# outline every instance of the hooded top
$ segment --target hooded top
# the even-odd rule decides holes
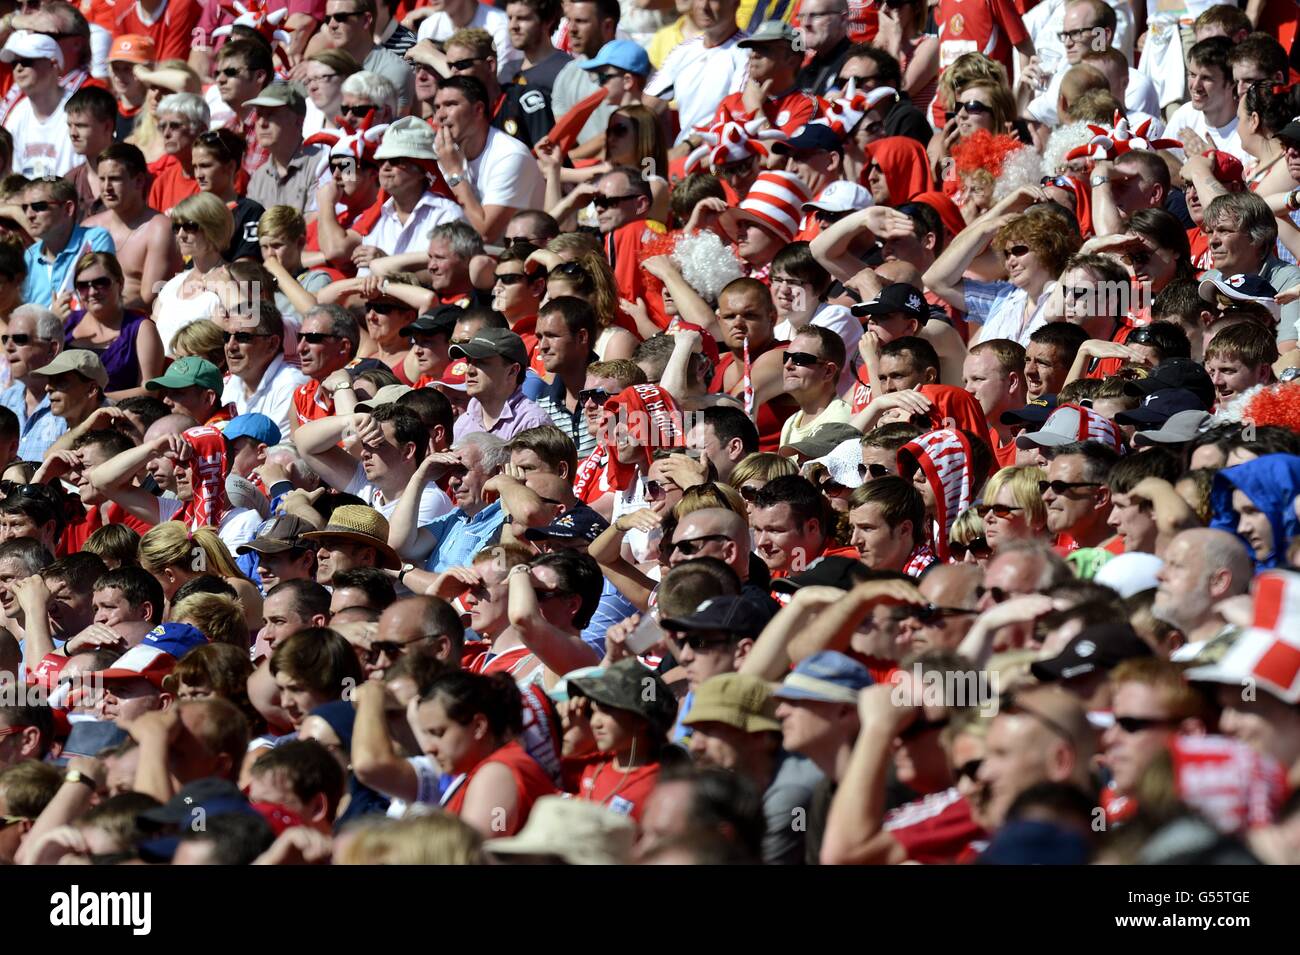
[[[226,454],[226,442],[221,432],[209,426],[199,426],[183,432],[182,437],[194,450],[194,457],[190,464],[190,478],[193,488],[193,496],[176,519],[183,520],[192,531],[205,526],[218,527],[230,507],[225,490],[225,480],[228,469]]]
[[[1285,565],[1287,541],[1300,535],[1300,522],[1295,513],[1294,502],[1300,491],[1300,456],[1285,454],[1271,454],[1222,470],[1215,476],[1211,494],[1211,527],[1237,534],[1255,559],[1257,571]],[[1233,490],[1241,490],[1260,511],[1267,515],[1273,534],[1273,553],[1262,561],[1249,544],[1237,531],[1238,515],[1232,507]]]
[[[918,466],[923,470],[936,499],[935,518],[931,545],[940,562],[949,562],[949,529],[963,510],[971,506],[984,478],[972,474],[972,453],[968,440],[959,431],[944,429],[926,433],[901,447],[898,452],[899,475],[910,479]]]
[[[935,191],[930,191],[915,194],[910,201],[928,205],[935,210],[948,233],[948,241],[962,231],[966,225],[959,208],[953,200],[943,192]]]
[[[606,493],[625,490],[630,486],[638,468],[644,473],[648,471],[655,449],[683,447],[684,443],[681,415],[671,395],[657,385],[646,384],[628,387],[606,402],[600,429],[603,437],[593,452],[578,466],[573,493],[581,502],[590,504]],[[621,463],[607,440],[623,427],[640,447],[638,461],[631,463]]]
[[[993,450],[993,442],[986,417],[978,401],[963,388],[948,385],[928,384],[915,389],[930,400],[933,406],[929,414],[933,426],[937,428],[955,428],[972,433]]]
[[[879,165],[888,186],[890,195],[889,205],[896,207],[911,200],[919,194],[933,191],[933,184],[928,156],[925,147],[916,140],[906,136],[891,136],[872,142],[866,147],[866,151],[874,163]]]

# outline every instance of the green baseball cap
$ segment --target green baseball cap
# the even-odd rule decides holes
[[[146,390],[179,389],[191,387],[195,385],[221,393],[224,385],[222,374],[216,366],[205,359],[195,356],[187,356],[174,361],[161,376],[148,380],[145,384]]]

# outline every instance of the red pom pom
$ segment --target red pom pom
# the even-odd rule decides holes
[[[1278,426],[1300,432],[1300,382],[1287,382],[1264,388],[1250,399],[1242,411],[1242,422],[1252,422],[1255,426]]]
[[[951,152],[958,173],[968,173],[980,169],[985,169],[996,179],[1001,173],[1002,167],[1008,155],[1025,146],[1017,137],[1007,134],[995,135],[985,130],[978,130],[952,148]]]

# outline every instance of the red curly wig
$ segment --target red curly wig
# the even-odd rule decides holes
[[[1242,421],[1252,421],[1256,426],[1277,425],[1300,433],[1300,380],[1278,384],[1264,388],[1251,398],[1242,410]]]

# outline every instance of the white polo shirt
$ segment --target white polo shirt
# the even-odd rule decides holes
[[[375,226],[363,239],[364,244],[378,247],[388,256],[413,252],[426,252],[433,229],[442,223],[463,220],[464,214],[462,207],[457,203],[425,191],[406,222],[402,223],[398,217],[394,199],[390,198],[385,201]]]
[[[748,76],[748,51],[736,45],[748,35],[739,29],[722,44],[709,48],[704,46],[704,36],[697,36],[676,46],[648,82],[645,92],[660,99],[676,101],[681,131],[675,142],[684,142],[694,127],[708,123],[725,97],[744,89]]]
[[[238,376],[232,374],[227,377],[221,400],[223,404],[234,403],[238,414],[259,413],[269,417],[280,429],[282,435],[289,435],[289,418],[295,415],[292,401],[294,391],[310,379],[298,369],[287,365],[282,354],[277,356],[266,369],[256,389],[250,392]]]
[[[1237,128],[1238,119],[1235,113],[1229,122],[1221,127],[1211,127],[1202,111],[1198,110],[1189,101],[1182,104],[1171,116],[1166,126],[1166,132],[1172,138],[1181,140],[1180,133],[1185,128],[1190,129],[1204,140],[1211,143],[1212,148],[1222,149],[1238,158],[1244,164],[1252,164],[1257,161],[1243,148]],[[1176,157],[1183,158],[1183,150],[1170,150]]]

